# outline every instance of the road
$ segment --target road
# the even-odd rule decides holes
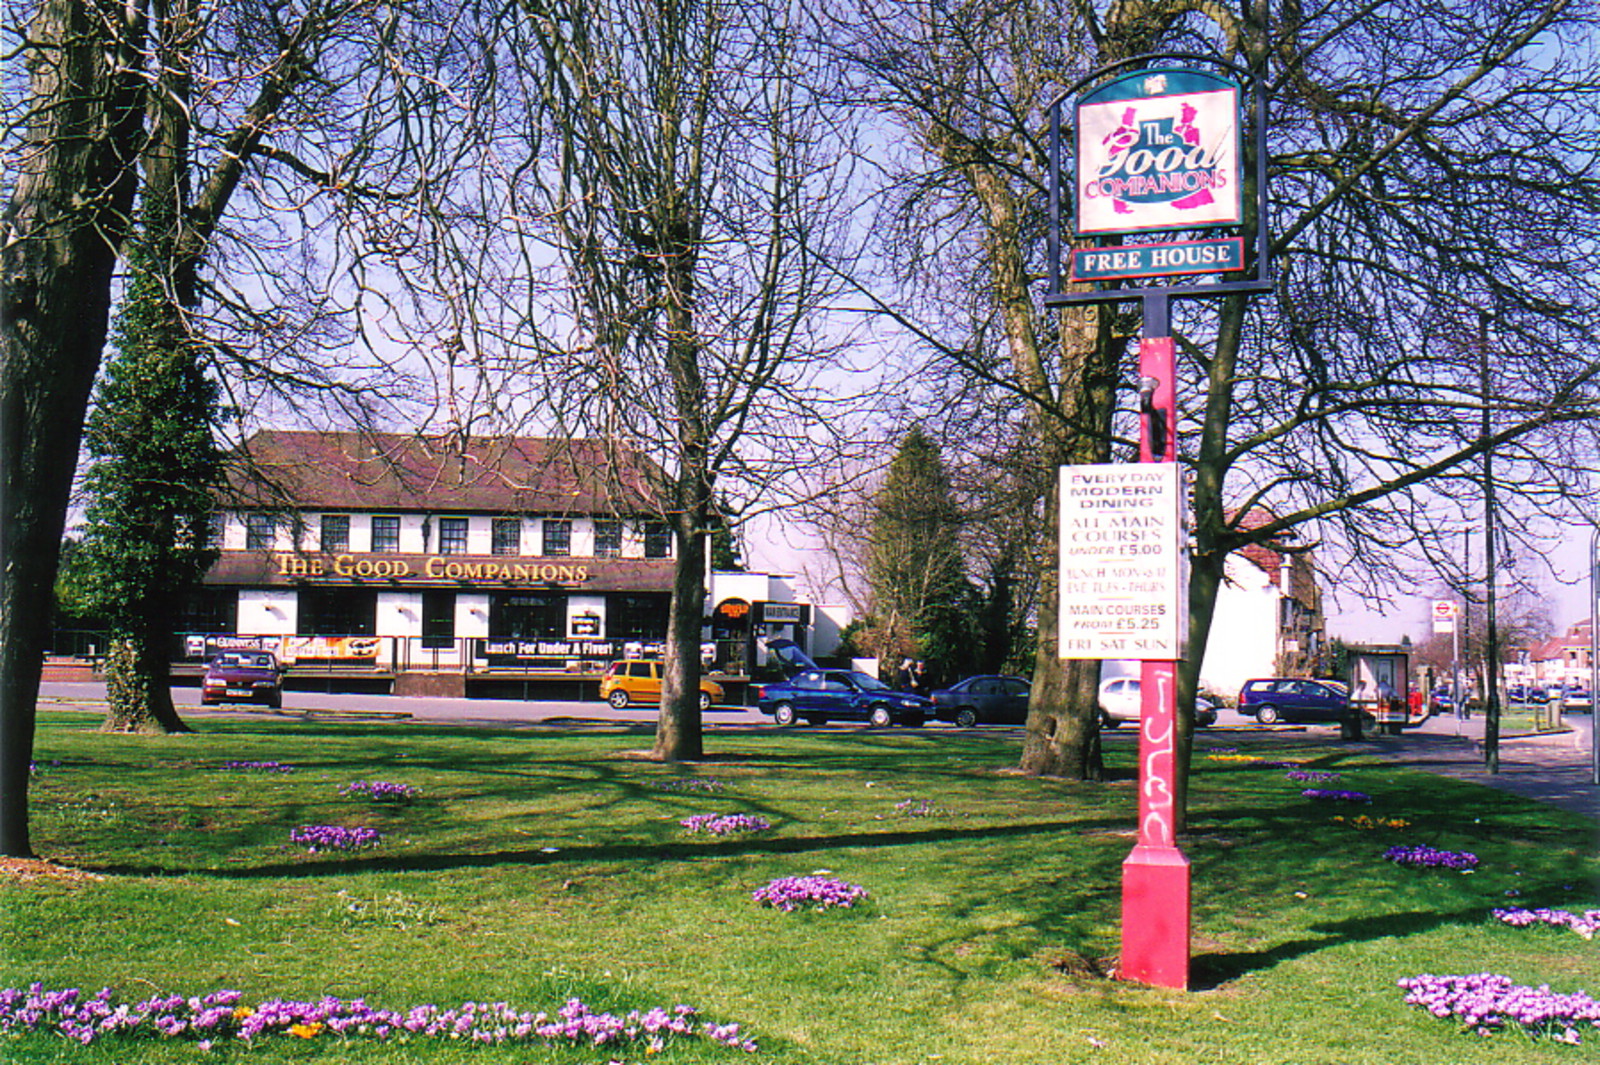
[[[1435,717],[1400,736],[1369,736],[1359,748],[1395,762],[1513,792],[1590,816],[1597,816],[1597,789],[1592,782],[1593,724],[1588,715],[1571,715],[1566,731],[1547,734],[1507,734],[1501,738],[1499,774],[1489,774],[1483,764],[1483,718]],[[658,717],[654,706],[615,710],[601,701],[539,701],[460,699],[286,691],[283,716],[408,721],[426,724],[511,728],[541,725],[575,727],[624,724],[651,727]],[[1224,743],[1232,736],[1303,738],[1308,733],[1335,738],[1338,729],[1326,726],[1264,728],[1233,710],[1221,708],[1216,726],[1199,734],[1195,748]],[[54,706],[104,710],[104,683],[56,683],[41,685],[41,710]],[[248,714],[258,718],[276,713],[265,709],[199,708],[197,687],[174,687],[173,699],[184,716]],[[746,708],[716,707],[705,714],[707,728],[769,726],[771,718]],[[1111,744],[1133,743],[1137,730],[1125,727],[1103,733]],[[944,730],[954,726],[933,722],[926,728]],[[841,722],[827,728],[868,727]]]
[[[542,724],[610,723],[653,724],[658,716],[655,706],[639,706],[616,711],[603,701],[538,701],[446,698],[286,691],[283,697],[285,716],[375,717],[435,724],[507,727]],[[106,691],[103,683],[58,683],[41,684],[41,709],[53,705],[102,709]],[[272,710],[228,707],[200,708],[197,687],[173,687],[173,701],[182,715],[247,713],[255,716],[270,715]],[[771,721],[752,709],[715,707],[704,716],[708,724],[748,726]]]

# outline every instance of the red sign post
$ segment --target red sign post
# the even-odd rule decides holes
[[[1142,663],[1137,843],[1123,865],[1121,979],[1186,990],[1189,980],[1191,866],[1177,843],[1178,738],[1177,667],[1184,654],[1187,609],[1184,589],[1182,520],[1156,520],[1155,485],[1168,484],[1177,511],[1183,495],[1177,471],[1176,369],[1170,305],[1173,300],[1262,293],[1273,290],[1267,230],[1266,96],[1263,74],[1222,58],[1162,52],[1120,60],[1087,75],[1050,106],[1050,207],[1046,306],[1061,308],[1138,299],[1145,323],[1139,352],[1141,428],[1139,462],[1096,483],[1063,471],[1059,633],[1062,658],[1138,659]],[[1072,250],[1072,291],[1063,291],[1061,264],[1068,189],[1077,247]],[[1073,175],[1067,175],[1063,110],[1080,89],[1072,115]],[[1100,549],[1121,544],[1129,553],[1122,559]],[[1131,513],[1142,496],[1151,507],[1144,514]],[[1253,144],[1253,174],[1247,178],[1247,147]],[[1253,254],[1240,228],[1255,230]],[[1154,535],[1171,551],[1169,565]]]
[[[1141,666],[1141,711],[1139,739],[1138,841],[1123,865],[1121,958],[1118,971],[1120,978],[1154,986],[1187,989],[1189,977],[1191,889],[1189,861],[1176,843],[1177,711],[1176,686],[1177,661],[1144,659]],[[1173,338],[1145,336],[1140,343],[1141,405],[1141,463],[1177,461],[1174,395],[1175,356]]]

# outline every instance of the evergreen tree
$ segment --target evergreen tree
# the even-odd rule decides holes
[[[909,657],[927,660],[930,670],[941,677],[966,671],[979,642],[972,589],[965,576],[958,540],[960,516],[938,445],[916,426],[902,440],[872,507],[866,568],[876,621],[875,650],[880,657]]]
[[[180,309],[168,293],[148,247],[135,247],[129,257],[129,288],[112,334],[116,352],[106,365],[86,427],[86,442],[91,462],[85,481],[89,497],[83,541],[74,558],[73,586],[83,606],[105,618],[110,639],[106,664],[109,707],[106,731],[155,732],[188,731],[170,701],[169,676],[174,627],[183,594],[194,586],[215,557],[208,535],[222,459],[211,430],[218,411],[217,387],[201,370],[198,344],[188,335]]]

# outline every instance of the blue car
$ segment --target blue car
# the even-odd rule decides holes
[[[1242,686],[1237,709],[1242,714],[1255,717],[1260,724],[1267,725],[1283,722],[1340,722],[1350,714],[1351,706],[1347,690],[1338,683],[1300,678],[1259,678],[1249,680]]]
[[[761,685],[757,693],[757,706],[760,712],[770,715],[777,726],[788,727],[800,721],[818,725],[837,718],[863,720],[879,728],[895,724],[919,727],[933,713],[934,703],[923,696],[895,690],[877,678],[861,672],[846,670],[819,669],[803,671],[783,681]]]
[[[1029,680],[1019,677],[990,675],[967,678],[948,688],[933,691],[931,695],[936,717],[953,721],[958,728],[970,728],[983,723],[1018,724],[1026,721],[1031,688]]]

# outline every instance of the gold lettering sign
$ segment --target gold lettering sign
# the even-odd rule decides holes
[[[290,579],[320,578],[375,579],[397,580],[419,577],[426,580],[446,580],[467,583],[584,583],[590,579],[589,566],[580,564],[561,564],[451,559],[444,556],[429,556],[423,561],[420,573],[413,571],[410,561],[402,559],[344,554],[334,555],[331,559],[284,554],[276,555],[278,575]]]

